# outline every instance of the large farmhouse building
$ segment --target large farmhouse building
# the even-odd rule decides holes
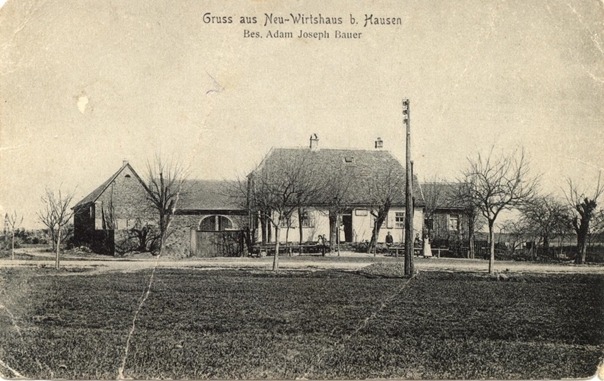
[[[316,241],[320,235],[333,241],[335,233],[340,242],[363,242],[371,239],[378,212],[387,201],[389,209],[377,237],[377,242],[384,242],[386,236],[389,231],[395,242],[402,242],[404,238],[405,204],[405,169],[391,153],[382,149],[382,142],[378,139],[374,150],[352,149],[319,149],[319,138],[314,134],[310,139],[310,146],[303,148],[272,148],[259,166],[249,175],[251,192],[261,192],[262,182],[281,182],[283,187],[300,188],[308,185],[295,184],[294,177],[300,178],[306,176],[306,183],[320,183],[324,185],[316,192],[304,195],[304,190],[292,191],[302,193],[303,200],[299,199],[298,194],[293,194],[289,202],[281,211],[285,216],[274,215],[279,211],[272,210],[272,221],[279,221],[280,241],[287,239],[291,242]],[[253,199],[250,203],[251,212],[257,217],[260,231],[256,238],[265,242],[273,242],[276,238],[276,225],[262,219],[261,205],[254,205]],[[413,218],[416,231],[422,233],[424,200],[418,183],[415,179],[413,186],[415,205]],[[272,192],[280,192],[276,188]],[[333,228],[337,225],[338,232]]]

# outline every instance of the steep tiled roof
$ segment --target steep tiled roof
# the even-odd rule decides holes
[[[186,180],[183,185],[183,189],[177,205],[177,209],[182,210],[245,210],[245,193],[238,191],[238,185],[236,181],[204,180]]]
[[[143,181],[129,163],[126,162],[122,167],[103,183],[89,194],[77,203],[73,208],[74,209],[78,208],[87,204],[95,202],[103,193],[107,188],[120,174],[124,169],[129,168],[131,171],[144,187],[146,187]]]
[[[320,180],[335,181],[351,180],[347,188],[347,198],[345,202],[351,205],[366,205],[371,203],[367,189],[367,182],[374,180],[386,179],[391,174],[396,177],[396,181],[400,186],[400,191],[396,191],[393,203],[394,205],[405,206],[405,169],[397,159],[388,151],[380,150],[330,149],[311,150],[307,148],[273,148],[254,172],[259,173],[266,168],[273,168],[285,165],[288,163],[297,162],[309,167],[313,170],[313,176]],[[423,206],[425,201],[416,177],[414,176],[413,192],[416,200],[416,206]]]

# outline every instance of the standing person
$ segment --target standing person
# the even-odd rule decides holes
[[[426,257],[432,257],[432,254],[430,242],[428,235],[426,235],[424,236],[423,249],[423,256]]]
[[[393,237],[390,232],[391,231],[388,231],[386,236],[385,241],[388,252],[389,254],[390,252],[390,248],[393,244]]]
[[[325,256],[326,247],[325,244],[325,239],[323,235],[319,235],[318,238],[318,244],[320,245],[321,253],[322,251],[322,256]]]

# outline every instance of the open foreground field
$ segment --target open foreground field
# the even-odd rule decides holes
[[[511,272],[497,278],[474,272],[422,271],[412,279],[395,278],[399,264],[387,261],[362,270],[284,270],[277,274],[261,269],[199,269],[149,268],[128,272],[98,272],[82,267],[58,271],[48,268],[0,267],[0,377],[61,378],[75,379],[156,378],[202,379],[209,378],[370,378],[477,379],[488,378],[511,379],[583,377],[593,376],[604,353],[604,274],[524,274]],[[153,282],[143,307],[137,311],[152,276]],[[136,326],[131,324],[138,311]]]

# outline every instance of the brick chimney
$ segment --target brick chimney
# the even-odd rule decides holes
[[[319,139],[316,133],[313,133],[310,138],[310,150],[313,151],[318,151],[319,149]]]
[[[383,148],[383,140],[379,137],[378,137],[375,142],[375,149],[379,150]]]
[[[124,159],[123,162],[123,167],[124,167],[129,164],[128,160]]]

